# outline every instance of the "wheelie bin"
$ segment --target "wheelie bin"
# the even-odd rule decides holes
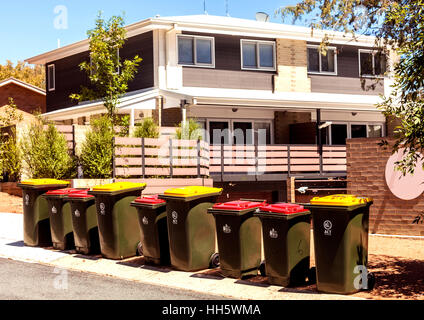
[[[83,254],[95,254],[100,253],[100,248],[98,228],[97,217],[95,202],[95,197],[88,194],[88,190],[77,193],[68,194],[67,200],[70,204],[72,216],[72,222],[75,244],[76,252]]]
[[[53,247],[58,250],[69,250],[75,248],[72,220],[71,208],[69,203],[67,202],[67,198],[70,194],[82,192],[81,189],[66,188],[64,189],[50,190],[42,196],[47,200],[50,219],[50,224]]]
[[[140,196],[142,191],[146,188],[146,184],[142,183],[120,182],[95,187],[87,193],[95,196],[100,245],[102,255],[106,258],[110,259],[119,260],[137,255],[137,246],[140,241],[140,231],[137,216],[137,210],[129,204]]]
[[[23,212],[24,244],[27,246],[33,246],[48,247],[52,246],[48,205],[47,200],[42,196],[46,191],[68,187],[71,182],[53,179],[32,179],[23,181],[17,185],[23,190]]]
[[[340,194],[313,198],[306,207],[311,211],[313,224],[316,268],[317,266],[317,289],[323,292],[332,293],[349,294],[357,292],[363,289],[372,289],[374,282],[374,276],[367,272],[368,250],[369,209],[373,202],[371,198],[357,197],[353,195]]]
[[[217,203],[212,208],[208,209],[208,213],[212,214],[215,218],[220,266],[222,274],[227,277],[237,278],[241,278],[252,275],[257,275],[261,260],[261,224],[259,218],[253,216],[254,212],[265,202],[256,202],[239,200],[225,203]]]
[[[166,200],[167,221],[171,263],[171,265],[177,269],[184,271],[195,271],[209,268],[216,259],[217,255],[216,250],[216,236],[214,219],[212,215],[207,214],[207,209],[213,206],[216,201],[218,196],[222,194],[222,189],[198,186],[187,187],[167,190],[163,195],[159,195],[159,198]]]
[[[147,196],[139,197],[130,204],[137,209],[138,220],[141,232],[141,241],[138,247],[138,251],[140,255],[144,256],[145,262],[148,263],[162,265],[170,265],[169,245],[167,225],[166,202],[165,200],[159,199],[157,195],[153,196]]]
[[[262,223],[262,228],[266,273],[269,283],[285,287],[290,286],[300,285],[305,283],[306,277],[314,282],[315,278],[314,269],[310,270],[310,234],[311,230],[310,219],[310,212],[300,205],[284,203],[278,203],[260,207],[259,212],[255,213],[255,216],[259,217]]]

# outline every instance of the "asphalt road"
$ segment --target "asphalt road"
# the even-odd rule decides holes
[[[16,261],[5,259],[0,259],[0,300],[204,300],[223,299],[223,296],[209,295],[186,290],[177,289],[112,278],[81,272],[65,270],[43,265]]]

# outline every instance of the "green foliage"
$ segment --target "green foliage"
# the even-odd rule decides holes
[[[201,125],[193,119],[189,119],[188,122],[187,120],[184,126],[182,122],[177,126],[176,131],[176,139],[183,140],[198,140],[198,139],[202,140],[203,136]]]
[[[396,53],[398,60],[394,63],[393,74],[394,82],[391,95],[385,97],[383,102],[377,106],[386,116],[396,118],[401,122],[396,133],[397,138],[393,148],[393,153],[404,147],[404,158],[397,163],[397,169],[404,174],[413,173],[416,164],[424,150],[424,18],[424,0],[400,0],[396,1],[384,0],[369,1],[347,0],[302,0],[297,5],[278,9],[283,18],[292,16],[294,21],[304,16],[310,16],[310,26],[314,29],[331,29],[348,33],[361,33],[376,36],[375,48],[379,53],[387,54],[389,48]],[[324,44],[332,41],[328,35],[323,40]]]
[[[130,117],[129,115],[125,115],[121,116],[122,115],[116,115],[115,118],[116,119],[112,122],[121,130],[116,134],[120,137],[129,137],[130,121]]]
[[[138,124],[135,128],[135,130],[133,134],[134,137],[141,138],[159,138],[159,130],[158,126],[152,118],[145,118],[142,123]]]
[[[42,65],[32,66],[28,65],[26,62],[18,61],[15,67],[11,60],[7,60],[5,65],[0,65],[0,81],[12,77],[25,82],[36,86],[40,88],[45,88],[45,70]]]
[[[86,135],[86,139],[82,147],[81,155],[79,159],[84,173],[84,178],[112,178],[112,172],[113,142],[114,132],[112,122],[109,117],[105,115],[100,118],[94,119],[91,122],[91,130]]]
[[[30,126],[29,131],[25,138],[20,144],[21,150],[22,158],[28,169],[31,178],[47,178],[64,179],[73,178],[76,173],[76,161],[69,155],[67,142],[65,138],[56,128],[53,124],[49,124],[46,130],[43,123],[35,123]]]
[[[110,118],[114,121],[115,119],[116,108],[119,102],[119,98],[128,91],[128,82],[133,80],[138,70],[138,66],[142,59],[137,55],[131,60],[126,60],[122,62],[119,56],[119,50],[124,46],[126,39],[126,31],[123,18],[119,16],[114,16],[107,21],[104,20],[99,13],[96,23],[96,27],[88,31],[90,55],[91,60],[80,63],[80,68],[88,74],[91,84],[90,88],[82,87],[80,94],[73,94],[69,97],[78,101],[97,100],[102,100],[108,112]]]
[[[15,103],[13,98],[9,98],[8,100],[9,102],[7,107],[6,107],[4,115],[0,115],[0,128],[5,127],[7,127],[20,121],[23,119],[22,114],[19,114],[18,109]]]

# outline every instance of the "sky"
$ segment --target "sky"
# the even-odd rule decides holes
[[[64,46],[85,39],[87,30],[92,29],[98,12],[102,11],[105,18],[115,15],[124,15],[126,24],[131,24],[158,15],[163,17],[170,16],[204,14],[204,0],[180,0],[176,1],[168,0],[72,0],[0,0],[0,64],[4,64],[8,59],[15,63],[57,48],[60,38],[60,45]],[[271,22],[282,23],[282,18],[274,13],[280,7],[297,3],[297,0],[228,0],[228,10],[231,17],[250,19],[254,20],[256,11],[269,13]],[[208,14],[226,16],[226,0],[206,0],[206,10]]]

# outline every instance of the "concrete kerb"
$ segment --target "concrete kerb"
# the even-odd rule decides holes
[[[244,300],[351,300],[362,300],[362,298],[332,294],[313,293],[300,290],[264,284],[251,283],[247,281],[213,276],[204,276],[205,270],[198,272],[183,272],[168,268],[144,265],[142,256],[121,261],[110,260],[95,256],[86,256],[48,249],[25,247],[22,240],[22,215],[10,214],[0,214],[0,256],[9,259],[48,265],[60,268],[106,276],[142,283],[164,286],[179,289],[218,295],[229,298]]]

